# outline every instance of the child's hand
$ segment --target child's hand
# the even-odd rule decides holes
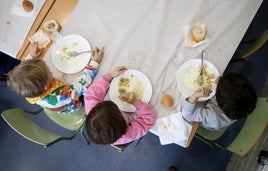
[[[186,100],[191,103],[196,103],[200,97],[207,97],[211,94],[212,90],[207,88],[203,88],[201,89],[196,91],[192,94],[193,95]]]
[[[93,52],[92,53],[91,60],[92,60],[100,64],[103,58],[104,52],[104,47],[101,49],[95,48]]]
[[[215,80],[215,84],[218,84],[218,82],[221,76],[222,78],[222,75],[221,75],[219,75]]]
[[[124,94],[119,98],[122,100],[134,105],[138,102],[138,100],[135,95],[135,94],[131,92],[128,92]]]
[[[127,70],[128,69],[124,66],[119,66],[121,67],[118,67],[111,73],[110,74],[111,77],[113,78],[117,76]]]
[[[38,47],[38,42],[35,42],[31,44],[30,47],[30,52],[29,52],[32,57],[35,58],[39,57],[39,56],[42,52],[43,50],[39,48]]]

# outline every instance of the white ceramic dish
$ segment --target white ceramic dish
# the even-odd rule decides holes
[[[71,34],[63,37],[57,41],[53,47],[52,54],[52,61],[56,68],[60,71],[67,74],[71,74],[76,73],[82,70],[88,63],[90,59],[91,55],[90,53],[85,53],[75,57],[71,57],[67,55],[67,52],[77,51],[77,52],[81,51],[92,50],[92,48],[89,42],[83,37],[79,35],[73,34]]]
[[[136,111],[136,109],[133,105],[123,101],[119,99],[120,94],[119,91],[119,83],[121,78],[127,78],[130,80],[129,84],[129,88],[126,88],[126,90],[131,92],[133,89],[135,93],[136,92],[135,89],[137,89],[142,90],[139,92],[144,92],[139,95],[141,95],[140,99],[144,102],[148,103],[150,101],[152,94],[152,85],[148,77],[143,73],[139,71],[135,70],[128,70],[113,79],[110,86],[109,91],[109,95],[111,100],[116,104],[117,104],[120,110],[128,112],[132,112]]]
[[[181,65],[177,72],[176,80],[179,91],[181,92],[184,97],[188,97],[192,95],[194,91],[190,89],[190,88],[186,86],[185,80],[187,69],[189,69],[191,67],[200,67],[201,63],[201,59],[192,59]],[[216,76],[212,79],[210,80],[213,82],[212,85],[212,93],[207,97],[200,98],[199,101],[204,101],[209,99],[215,95],[216,91],[216,87],[215,80],[219,75],[219,73],[217,69],[213,64],[206,60],[204,60],[204,64],[206,65],[206,70],[210,73],[215,75]]]

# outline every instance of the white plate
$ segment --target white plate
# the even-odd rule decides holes
[[[76,73],[82,70],[88,63],[90,59],[91,55],[90,53],[85,53],[75,57],[71,57],[67,55],[67,52],[78,51],[76,52],[90,50],[92,49],[89,43],[86,39],[79,35],[72,34],[70,35],[65,36],[57,41],[54,46],[52,52],[52,61],[56,68],[60,71],[67,74],[71,74]]]
[[[187,73],[187,69],[188,69],[191,67],[200,67],[201,63],[201,59],[193,59],[184,63],[178,70],[176,79],[178,88],[184,97],[188,97],[192,95],[194,91],[190,88],[187,88],[187,86],[185,80],[185,79],[189,79],[189,78],[193,80],[195,77],[196,76],[186,78]],[[211,96],[199,98],[199,101],[204,101],[209,99],[215,95],[216,91],[216,87],[215,80],[219,74],[218,70],[217,69],[213,64],[206,60],[204,60],[204,64],[206,65],[206,72],[207,70],[210,74],[214,74],[216,76],[212,79],[211,79],[213,83],[212,84],[212,93],[209,95]],[[197,75],[198,77],[198,73],[199,73],[198,71]]]
[[[119,91],[119,83],[121,78],[128,78],[130,81],[128,85],[131,86],[127,88],[126,87],[127,91],[131,91],[136,88],[141,92],[140,95],[141,96],[140,99],[144,102],[148,103],[150,101],[152,94],[152,85],[148,77],[143,73],[139,71],[135,70],[128,70],[113,79],[110,86],[109,91],[109,95],[111,100],[116,104],[117,104],[120,110],[128,112],[132,112],[136,111],[136,109],[133,105],[123,101],[119,99],[120,94]],[[133,91],[136,92],[138,91]]]

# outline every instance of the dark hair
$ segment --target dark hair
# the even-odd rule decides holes
[[[104,101],[99,103],[95,106],[92,109],[88,114],[85,122],[86,130],[88,136],[91,141],[96,144],[111,144],[115,142],[118,139],[125,133],[127,128],[127,124],[124,118],[116,104],[111,101]]]
[[[219,79],[216,91],[216,100],[219,106],[227,116],[228,118],[233,119],[240,119],[250,114],[255,109],[257,100],[257,96],[250,81],[241,74],[237,73],[229,73],[225,75],[224,75]]]

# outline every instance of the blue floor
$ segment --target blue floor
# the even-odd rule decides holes
[[[92,145],[87,146],[82,138],[78,135],[73,141],[62,141],[48,148],[44,148],[23,138],[15,132],[0,117],[0,171],[59,171],[57,170],[72,171],[74,170],[81,171],[166,171],[169,166],[174,165],[181,171],[224,171],[231,157],[232,153],[218,148],[210,149],[210,147],[194,138],[189,148],[186,149],[174,144],[161,146],[158,137],[150,133],[143,138],[137,147],[129,146],[124,152],[120,153],[114,148],[110,146]],[[267,76],[268,70],[258,69],[258,65],[268,66],[267,64],[260,62],[261,60],[268,61],[267,44],[265,50],[263,48],[254,59],[258,59],[260,63],[253,62],[256,68],[253,70],[245,66],[252,66],[251,61],[246,64],[233,64],[228,66],[228,72],[235,71],[244,72],[254,84],[255,91],[260,91],[262,84],[262,80]],[[6,86],[5,82],[0,82],[0,112],[8,108],[21,107],[28,109],[36,109],[39,107],[28,104],[23,98],[17,96]],[[268,28],[267,22],[268,0],[264,0],[261,9],[257,14],[246,34],[245,38],[252,38],[263,30]],[[48,129],[65,135],[69,133],[56,125],[45,116],[44,112],[39,115],[34,117],[38,123]]]

